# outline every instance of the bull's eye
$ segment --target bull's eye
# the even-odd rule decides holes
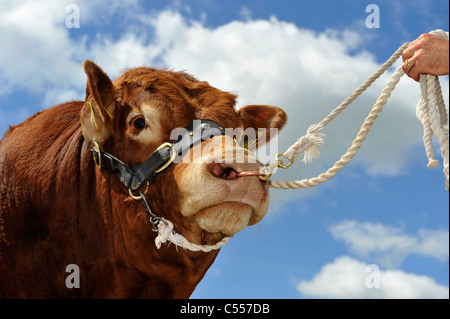
[[[135,130],[139,131],[145,128],[146,124],[145,118],[143,116],[139,116],[132,120],[132,124]]]

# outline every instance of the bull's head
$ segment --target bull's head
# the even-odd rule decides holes
[[[172,221],[176,230],[193,243],[202,244],[213,244],[261,220],[267,212],[269,202],[268,187],[257,175],[243,173],[259,171],[262,165],[251,151],[239,144],[239,130],[246,133],[250,129],[264,133],[254,145],[261,146],[271,138],[270,129],[281,129],[286,122],[286,113],[278,107],[262,105],[251,105],[235,110],[236,96],[219,90],[184,73],[144,67],[128,70],[113,82],[94,62],[86,61],[84,67],[87,77],[86,102],[81,113],[83,135],[89,141],[94,142],[129,166],[144,162],[160,145],[177,138],[177,132],[197,119],[209,119],[235,132],[237,136],[219,135],[200,143],[197,150],[192,147],[178,163],[169,165],[150,186],[146,197],[154,213]],[[114,193],[123,194],[122,201],[128,193],[118,181],[111,182]]]

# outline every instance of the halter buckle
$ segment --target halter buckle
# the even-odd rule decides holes
[[[169,147],[171,148],[171,157],[168,161],[164,163],[154,171],[154,173],[158,173],[162,171],[170,165],[175,159],[177,155],[177,154],[174,149],[172,143],[167,142],[162,144],[155,150],[155,152],[161,150],[162,148]]]

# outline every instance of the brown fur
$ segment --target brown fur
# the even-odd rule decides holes
[[[192,252],[166,244],[158,251],[154,244],[155,234],[140,202],[131,199],[126,189],[114,175],[96,167],[90,151],[91,143],[85,136],[87,130],[83,121],[90,115],[84,101],[60,104],[36,114],[8,131],[0,142],[0,297],[13,298],[188,298],[216,258],[218,251],[208,253]],[[101,146],[129,165],[144,161],[158,145],[169,140],[170,131],[176,127],[186,127],[193,119],[208,118],[226,127],[254,126],[262,123],[244,110],[237,112],[234,108],[236,96],[216,89],[184,73],[148,68],[137,68],[126,72],[112,83],[96,65],[91,62],[84,65],[88,79],[86,100],[94,104]],[[222,236],[206,234],[190,219],[178,213],[183,196],[177,186],[177,179],[182,172],[172,165],[158,176],[150,188],[147,197],[154,213],[172,221],[179,232],[189,239],[199,243],[209,243],[220,240]],[[126,118],[130,110],[148,101],[157,106],[162,115],[160,119],[162,134],[159,141],[150,145],[141,145],[126,134]],[[269,115],[259,114],[265,123],[261,127],[282,127],[286,121],[286,114],[279,109],[266,107]],[[65,267],[74,263],[80,267],[80,288],[67,289]],[[108,118],[105,109],[113,114],[113,119]]]

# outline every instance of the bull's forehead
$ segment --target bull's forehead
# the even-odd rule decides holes
[[[211,119],[227,127],[243,127],[240,117],[234,107],[236,102],[236,95],[222,91],[209,85],[207,82],[199,81],[184,72],[177,72],[148,68],[136,68],[126,72],[114,82],[123,103],[131,106],[131,111],[127,118],[139,112],[144,113],[152,118],[158,117],[160,121],[166,122],[170,128],[187,126],[193,119]],[[163,130],[168,127],[163,124]]]

